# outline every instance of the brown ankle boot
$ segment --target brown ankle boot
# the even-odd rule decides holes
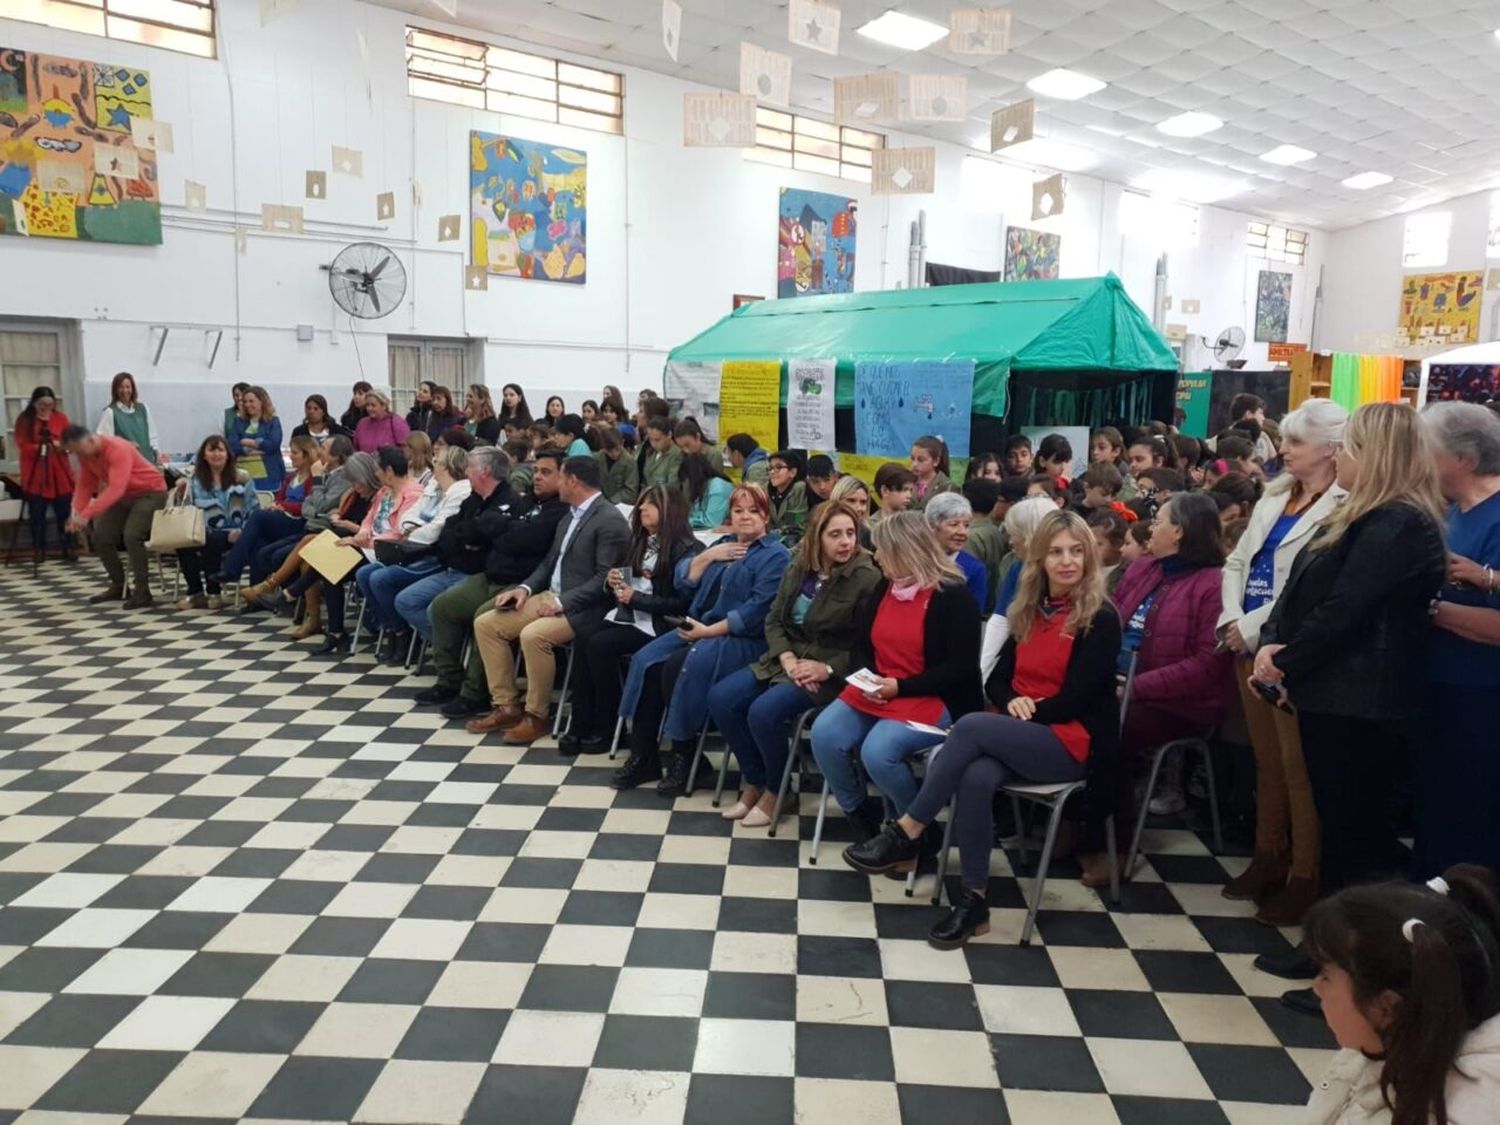
[[[309,588],[305,594],[303,623],[291,634],[292,639],[299,641],[323,633],[321,613],[321,587],[316,585]]]
[[[1255,916],[1256,921],[1268,926],[1281,927],[1299,925],[1317,898],[1317,880],[1293,875],[1281,891],[1265,902]]]
[[[1238,901],[1251,900],[1259,902],[1281,891],[1285,885],[1288,873],[1288,863],[1284,857],[1271,853],[1257,851],[1246,870],[1226,883],[1221,890],[1224,898]]]
[[[239,594],[246,603],[257,601],[262,596],[273,593],[279,589],[279,583],[273,576],[261,582],[242,589]]]

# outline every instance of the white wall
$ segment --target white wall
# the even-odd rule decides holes
[[[1149,304],[1160,230],[1119,230],[1119,186],[1071,175],[1066,214],[1041,224],[1029,221],[1032,173],[949,145],[939,146],[935,196],[876,197],[864,185],[755,163],[736,150],[682,148],[681,95],[694,87],[651,72],[625,70],[626,137],[615,137],[406,97],[403,14],[349,0],[304,4],[262,28],[257,0],[220,0],[220,60],[211,61],[0,19],[0,44],[151,68],[156,115],[175,126],[176,152],[160,157],[165,243],[155,248],[0,238],[0,265],[26,283],[9,287],[5,315],[60,317],[80,324],[81,360],[91,415],[103,402],[114,371],[133,370],[170,448],[190,448],[238,379],[262,383],[293,417],[303,394],[321,389],[340,407],[346,386],[359,376],[386,381],[386,334],[480,339],[486,383],[520,382],[537,402],[556,391],[574,407],[609,382],[631,389],[658,383],[665,353],[729,312],[732,293],[775,294],[777,192],[782,185],[849,193],[862,203],[855,288],[869,290],[905,283],[909,222],[925,208],[930,261],[1000,270],[1007,223],[1061,231],[1064,276],[1119,272],[1136,300]],[[493,278],[487,292],[465,292],[462,273],[467,241],[438,243],[438,217],[467,211],[468,132],[473,127],[583,148],[589,156],[588,282],[579,287]],[[1198,246],[1172,247],[1173,295],[1201,300],[1199,316],[1168,315],[1203,335],[1253,320],[1255,266],[1243,253],[1244,214],[1203,207]],[[367,238],[393,246],[409,270],[408,300],[389,318],[354,323],[335,311],[318,267],[347,243]],[[329,167],[334,144],[364,151],[363,179],[329,173],[327,200],[303,200],[304,171]],[[304,205],[309,226],[302,236],[261,231],[259,209],[263,202]],[[1311,285],[1298,280],[1291,339],[1304,339]],[[185,179],[208,185],[208,212],[183,208]],[[377,222],[375,195],[395,192],[397,219]],[[205,332],[225,332],[217,363],[208,369]],[[152,325],[175,325],[155,367]],[[235,224],[249,228],[246,253],[236,253]],[[296,341],[298,323],[315,325],[313,342]],[[1313,236],[1315,259],[1326,239]]]
[[[1481,192],[1428,207],[1417,213],[1447,212],[1452,215],[1448,256],[1443,263],[1406,270],[1402,264],[1406,215],[1394,216],[1333,233],[1324,291],[1325,297],[1319,332],[1319,347],[1347,351],[1389,351],[1398,320],[1402,279],[1406,274],[1485,270],[1491,192]],[[1480,341],[1500,340],[1500,300],[1487,291],[1481,298]],[[1420,349],[1409,352],[1413,356],[1431,353]]]

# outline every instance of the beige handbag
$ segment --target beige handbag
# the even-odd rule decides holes
[[[169,494],[166,506],[153,513],[150,537],[145,545],[151,552],[164,553],[185,549],[203,547],[206,541],[206,529],[203,510],[183,498],[183,494],[174,488]]]

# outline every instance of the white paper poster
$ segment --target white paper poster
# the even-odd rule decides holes
[[[762,103],[785,107],[789,105],[792,67],[792,61],[789,55],[769,50],[747,42],[741,42],[740,93],[755,96]]]
[[[787,420],[789,447],[797,449],[832,451],[835,447],[835,381],[836,359],[797,360],[788,360]]]
[[[879,72],[868,74],[834,78],[835,123],[843,125],[852,125],[865,128],[875,123],[893,123],[898,120],[900,112],[900,78],[895,72]]]
[[[722,366],[719,362],[668,362],[664,375],[664,396],[672,406],[674,415],[679,418],[692,417],[696,419],[711,441],[717,440],[720,405],[720,387]]]

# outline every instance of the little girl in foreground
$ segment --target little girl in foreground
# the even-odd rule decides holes
[[[1326,1020],[1342,1049],[1309,1100],[1307,1121],[1321,1125],[1478,1125],[1500,1121],[1500,904],[1494,871],[1462,864],[1425,884],[1388,884],[1351,887],[1318,904],[1306,918],[1304,941],[1320,970],[1314,985]]]

